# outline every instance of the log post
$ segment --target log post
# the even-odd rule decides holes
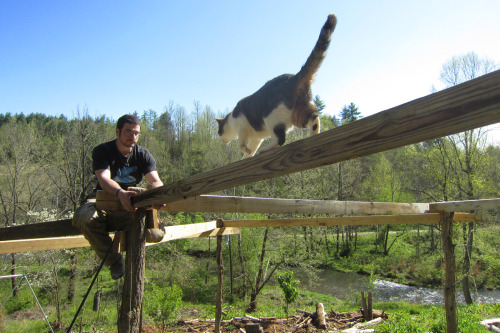
[[[218,271],[218,284],[216,296],[216,303],[215,326],[215,332],[218,333],[220,332],[220,327],[222,316],[222,305],[223,301],[222,297],[223,277],[223,271],[224,271],[222,259],[222,249],[223,235],[217,235],[217,247],[216,251]],[[217,223],[217,227],[222,229],[223,225],[223,220],[218,218]]]
[[[366,321],[371,321],[373,318],[372,296],[372,292],[368,292],[368,296],[366,299],[365,294],[363,290],[361,293],[362,304],[362,308],[361,311],[363,315],[363,319]]]
[[[248,323],[245,325],[245,329],[247,333],[259,333],[263,332],[263,330],[258,323]]]
[[[445,274],[444,293],[446,317],[447,329],[447,333],[456,333],[458,329],[458,325],[456,303],[456,267],[454,251],[454,247],[452,235],[452,226],[454,213],[442,213],[441,225],[442,227],[442,244],[444,252],[445,266]]]
[[[140,211],[130,215],[134,222],[126,233],[126,242],[125,246],[126,250],[125,271],[122,300],[118,317],[118,333],[140,333],[142,322],[142,306],[144,287],[145,259],[145,211]]]
[[[318,303],[316,304],[317,322],[317,327],[320,329],[326,329],[326,321],[324,307],[322,303]]]
[[[369,321],[373,320],[373,306],[372,297],[372,293],[370,290],[368,293],[368,312],[367,321]]]

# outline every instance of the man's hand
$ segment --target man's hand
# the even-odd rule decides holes
[[[134,212],[138,209],[133,207],[131,201],[131,197],[137,193],[135,191],[131,191],[123,190],[123,189],[118,192],[118,197],[121,203],[125,209],[126,210],[130,212]]]

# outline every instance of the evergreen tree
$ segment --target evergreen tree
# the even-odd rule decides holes
[[[351,102],[348,106],[344,106],[341,111],[340,116],[342,124],[350,123],[359,119],[361,114],[358,110],[359,109],[355,104]]]

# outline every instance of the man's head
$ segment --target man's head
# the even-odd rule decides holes
[[[140,127],[141,123],[139,119],[139,118],[133,115],[122,115],[118,120],[116,126],[117,129],[121,131],[123,129],[124,125],[128,123],[130,124],[139,125]]]
[[[136,144],[139,138],[140,134],[140,128],[141,124],[139,119],[133,115],[124,115],[118,119],[116,127],[116,133],[118,142],[124,146],[131,148]]]

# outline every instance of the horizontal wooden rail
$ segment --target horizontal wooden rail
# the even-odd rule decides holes
[[[172,240],[188,238],[205,237],[233,234],[238,234],[241,232],[239,227],[232,227],[216,228],[216,221],[210,221],[210,222],[171,226],[165,227],[165,235],[162,242],[167,242]]]
[[[293,142],[276,149],[203,173],[138,194],[132,198],[134,207],[146,207],[155,204],[168,203],[195,196],[200,195],[322,166],[433,139],[500,122],[500,70],[481,77],[390,109],[302,140]]]
[[[53,250],[71,248],[78,248],[90,246],[87,240],[82,236],[74,236],[70,237],[63,237],[43,238],[0,241],[0,254],[40,251]],[[162,242],[172,241],[172,240],[188,238],[203,238],[220,235],[237,234],[241,232],[240,228],[234,227],[230,227],[216,228],[216,221],[210,222],[186,225],[165,227],[165,236]],[[147,243],[148,246],[157,244],[155,243]]]
[[[4,241],[0,241],[0,254],[17,253],[39,251],[54,250],[72,248],[78,248],[90,246],[87,240],[82,236],[74,236],[70,237],[61,237],[45,238],[27,239],[23,239]]]
[[[321,218],[297,218],[277,219],[255,220],[231,220],[223,221],[223,227],[219,228],[217,226],[216,221],[184,225],[170,226],[165,227],[165,236],[161,242],[166,242],[178,239],[202,237],[208,237],[220,235],[239,234],[242,228],[255,227],[287,227],[320,226],[365,225],[408,224],[439,224],[441,217],[441,213],[429,213],[425,214],[385,215],[363,216],[356,216]],[[0,254],[50,250],[58,249],[86,247],[90,245],[83,236],[68,237],[43,238],[0,241]],[[454,222],[476,222],[482,219],[481,215],[464,213],[454,213]]]
[[[459,211],[466,212],[464,211],[485,210],[493,210],[500,211],[500,199],[496,198],[496,199],[469,200],[463,201],[457,201],[437,202],[429,204],[429,212],[452,212]]]
[[[73,227],[71,219],[63,219],[65,220],[50,221],[32,224],[14,226],[10,227],[0,228],[0,241],[20,239],[29,239],[35,236],[38,238],[63,237],[68,236],[76,236],[81,235],[81,231],[77,228]]]
[[[424,213],[429,210],[429,205],[425,203],[396,203],[374,202],[337,201],[329,200],[313,200],[291,199],[247,197],[204,195],[200,195],[195,197],[184,199],[167,204],[163,211],[198,212],[216,212],[259,213],[294,214],[326,214],[349,215],[357,215],[364,214],[368,215],[377,214],[417,214]]]
[[[324,226],[371,225],[404,224],[439,224],[441,220],[441,213],[429,213],[427,214],[397,215],[355,216],[316,218],[302,218],[278,219],[256,220],[227,220],[223,221],[224,227],[237,227],[241,228],[252,227],[283,227]],[[481,215],[464,213],[455,213],[454,222],[476,222],[482,219]]]

